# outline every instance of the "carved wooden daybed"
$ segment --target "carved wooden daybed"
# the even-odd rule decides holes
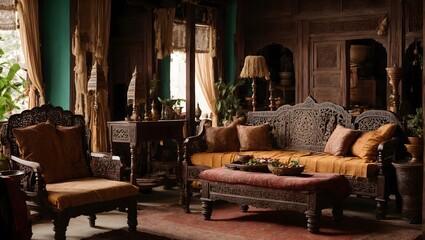
[[[138,187],[126,182],[120,181],[123,166],[119,158],[114,157],[108,153],[90,153],[89,148],[90,132],[82,115],[76,115],[59,107],[55,107],[50,104],[46,104],[11,116],[1,130],[1,141],[5,148],[11,164],[11,169],[18,169],[26,172],[21,182],[21,188],[26,194],[28,208],[39,213],[39,216],[53,219],[55,239],[65,239],[66,230],[71,218],[81,215],[88,215],[90,227],[94,227],[97,213],[118,209],[128,212],[127,222],[130,231],[135,231],[137,224],[137,209]]]
[[[301,164],[306,164],[306,171],[310,171],[308,164],[313,160],[317,172],[328,172],[333,170],[322,170],[319,165],[330,163],[321,162],[321,158],[328,159],[329,154],[323,153],[326,143],[336,127],[340,125],[346,128],[364,131],[373,131],[384,125],[392,124],[396,131],[390,140],[380,143],[377,149],[377,155],[374,160],[365,161],[352,155],[349,160],[361,161],[361,171],[347,171],[343,169],[335,171],[334,173],[345,175],[351,185],[353,194],[376,199],[376,219],[383,219],[387,212],[387,202],[391,194],[397,194],[395,172],[391,163],[396,157],[400,148],[400,142],[398,136],[402,136],[401,123],[395,114],[389,111],[381,110],[369,110],[355,117],[341,106],[329,102],[317,103],[312,97],[308,97],[305,102],[294,105],[283,105],[275,111],[268,111],[248,112],[246,125],[258,126],[266,123],[270,125],[270,132],[272,140],[273,151],[280,151],[280,154],[293,154]],[[199,175],[203,170],[215,167],[221,167],[230,162],[234,161],[237,154],[251,154],[258,158],[268,153],[264,151],[230,152],[207,152],[207,146],[205,134],[208,122],[201,122],[198,134],[187,138],[184,143],[184,155],[182,173],[182,203],[186,212],[190,212],[190,199],[192,195],[192,182],[199,180]],[[336,158],[336,163],[343,158]],[[355,172],[362,172],[360,175]]]

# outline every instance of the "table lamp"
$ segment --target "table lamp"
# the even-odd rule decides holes
[[[93,106],[95,115],[94,116],[94,122],[96,126],[98,122],[98,116],[99,104],[98,95],[101,91],[105,91],[107,93],[108,89],[106,80],[102,68],[98,62],[96,61],[93,66],[91,70],[90,79],[89,77],[87,88],[88,92],[92,91],[94,94]]]
[[[140,78],[137,70],[137,66],[136,66],[133,72],[132,77],[130,81],[127,93],[127,103],[131,103],[133,108],[131,117],[130,118],[131,121],[137,121],[141,120],[141,114],[139,110],[140,109],[141,97],[140,95],[142,91],[140,83],[141,79]]]
[[[265,58],[263,56],[259,56],[249,55],[251,56],[246,56],[243,68],[240,74],[240,78],[245,78],[252,79],[252,105],[253,111],[255,111],[256,105],[256,78],[263,78],[267,80],[270,80],[270,75],[269,71],[266,64]],[[271,80],[270,83],[270,88],[269,86],[270,94],[270,101],[271,103],[270,108],[273,108],[272,93],[272,85]]]

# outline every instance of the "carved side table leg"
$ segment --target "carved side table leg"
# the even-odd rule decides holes
[[[386,218],[385,217],[387,213],[387,201],[385,200],[380,199],[376,199],[377,204],[376,205],[376,217],[378,220],[382,220]]]
[[[307,220],[307,227],[309,232],[314,233],[318,233],[319,231],[319,225],[320,221],[321,211],[315,211],[309,210],[305,212],[305,213]]]
[[[333,220],[337,223],[338,223],[342,222],[343,218],[343,208],[342,203],[335,203],[333,207],[332,213],[333,215]]]
[[[247,205],[241,205],[240,207],[240,211],[243,212],[247,212],[249,208],[249,206]]]
[[[137,225],[138,224],[137,217],[137,199],[135,199],[133,203],[129,205],[128,212],[127,220],[128,230],[131,231],[136,231]]]
[[[91,214],[88,216],[89,222],[90,227],[95,227],[96,214],[95,216],[95,214]]]
[[[212,201],[204,200],[202,200],[202,214],[204,218],[204,220],[210,220],[212,212]]]

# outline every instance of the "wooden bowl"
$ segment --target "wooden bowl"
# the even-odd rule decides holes
[[[276,167],[269,164],[268,167],[269,170],[273,173],[280,176],[281,175],[291,175],[289,176],[299,175],[303,172],[305,167],[304,165],[300,165],[289,167],[286,165],[278,166]]]
[[[412,157],[410,161],[408,162],[415,163],[422,162],[423,149],[423,145],[408,144],[404,144],[406,148],[406,150],[410,153]]]
[[[252,155],[244,154],[240,154],[236,156],[234,160],[234,162],[241,163],[245,163],[247,162],[255,156]]]

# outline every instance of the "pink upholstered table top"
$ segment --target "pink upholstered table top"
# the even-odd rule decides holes
[[[335,200],[342,200],[349,196],[352,191],[347,179],[342,175],[327,173],[303,173],[297,176],[278,176],[272,173],[254,172],[232,170],[224,167],[222,168],[215,168],[203,171],[200,175],[200,179],[204,180],[234,184],[239,184],[262,187],[289,190],[307,191],[324,190],[329,191]]]

